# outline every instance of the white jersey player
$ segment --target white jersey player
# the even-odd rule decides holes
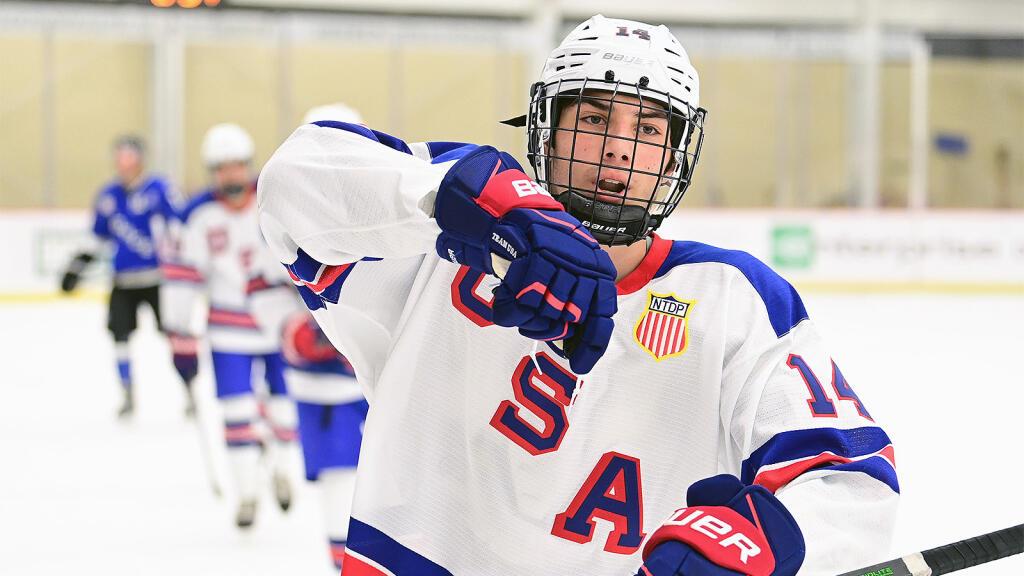
[[[267,323],[279,325],[282,336],[282,351],[286,364],[285,372],[289,393],[297,406],[299,435],[307,480],[316,484],[320,492],[330,558],[338,570],[342,568],[348,537],[348,529],[364,422],[369,408],[350,362],[334,348],[305,307],[295,299],[294,289],[287,299],[263,289],[264,283],[257,279],[252,296],[255,315],[263,322],[267,322],[267,315],[278,318]]]
[[[320,491],[330,556],[337,569],[341,569],[348,536],[348,528],[363,426],[368,407],[350,362],[333,347],[289,283],[287,292],[273,288],[279,283],[267,279],[280,276],[284,271],[279,263],[265,257],[264,267],[249,284],[250,298],[253,314],[265,329],[282,335],[282,351],[286,364],[285,374],[290,398],[295,399],[298,415],[299,434],[307,480],[316,484]],[[304,116],[304,123],[328,120],[362,124],[360,115],[343,103],[314,107]]]
[[[259,186],[260,222],[274,253],[302,283],[301,294],[332,342],[352,362],[369,402],[344,574],[590,574],[663,576],[832,574],[870,562],[888,548],[898,492],[891,445],[834,363],[793,287],[747,253],[661,238],[653,232],[679,202],[693,176],[704,129],[697,72],[668,28],[596,16],[576,28],[551,55],[532,93],[527,128],[535,182],[521,172],[511,157],[492,148],[438,143],[412,144],[355,125],[325,122],[299,128],[267,162]]]
[[[248,282],[267,247],[258,226],[255,202],[255,187],[249,170],[254,148],[250,135],[235,124],[218,124],[206,133],[202,147],[203,161],[211,171],[212,187],[192,199],[182,214],[178,253],[175,261],[164,266],[165,284],[160,295],[166,311],[166,322],[177,355],[195,354],[195,340],[199,333],[192,324],[195,309],[205,295],[209,307],[205,332],[211,349],[217,395],[222,405],[229,463],[240,501],[235,523],[242,528],[252,525],[256,509],[259,456],[265,449],[273,460],[275,492],[279,505],[286,511],[290,505],[291,491],[285,467],[286,449],[295,439],[295,409],[286,395],[279,335],[262,329],[252,314],[248,298]],[[266,419],[275,440],[269,444],[262,438],[260,422],[264,403],[253,393],[253,365],[261,364],[270,395],[265,405]],[[288,280],[282,270],[280,286]]]

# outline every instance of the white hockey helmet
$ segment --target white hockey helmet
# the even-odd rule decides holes
[[[531,87],[531,103],[526,120],[529,158],[538,180],[554,194],[570,213],[582,221],[601,243],[611,245],[632,243],[649,235],[675,209],[690,183],[702,142],[705,111],[699,107],[699,77],[682,46],[667,27],[596,15],[576,27],[547,58],[539,81]],[[596,191],[564,190],[570,184],[549,182],[549,164],[552,159],[551,143],[556,136],[575,138],[576,127],[558,127],[560,108],[579,100],[584,91],[590,101],[596,97],[610,102],[620,95],[638,98],[640,108],[655,108],[668,113],[670,129],[662,144],[670,171],[659,175],[659,186],[669,188],[658,195],[649,190],[642,198],[623,195],[621,203],[596,201]],[[580,162],[571,158],[560,158],[569,162]]]
[[[254,143],[250,135],[237,124],[229,123],[221,123],[211,127],[204,136],[201,148],[202,159],[207,168],[213,169],[222,164],[230,162],[250,162],[254,154]]]
[[[306,124],[319,121],[333,121],[344,122],[354,124],[363,124],[364,122],[361,116],[357,111],[342,103],[334,103],[311,108],[306,113],[303,120],[303,124]]]

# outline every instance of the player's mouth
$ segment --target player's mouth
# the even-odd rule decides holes
[[[607,176],[597,180],[595,188],[595,196],[598,201],[617,204],[622,202],[628,187],[627,181],[616,177]]]

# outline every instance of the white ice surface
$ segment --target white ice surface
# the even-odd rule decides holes
[[[133,420],[124,424],[114,417],[121,396],[110,342],[105,332],[105,306],[99,302],[75,301],[67,303],[0,305],[0,343],[3,361],[0,385],[0,576],[108,575],[113,576],[188,576],[332,575],[315,489],[304,482],[295,459],[297,497],[287,517],[275,507],[267,478],[256,525],[250,533],[241,533],[233,526],[234,500],[229,490],[221,500],[215,499],[205,477],[194,424],[184,419],[182,386],[173,371],[168,347],[147,321],[132,341],[137,412]],[[226,484],[219,418],[206,365],[196,384],[206,427],[217,450],[215,454],[222,485]]]
[[[132,341],[138,410],[130,424],[114,419],[119,393],[109,340],[104,330],[105,310],[100,302],[80,300],[54,303],[0,305],[0,525],[0,576],[70,575],[235,576],[330,574],[315,491],[301,481],[296,465],[297,499],[287,517],[275,509],[267,487],[255,529],[242,535],[232,526],[233,499],[214,499],[204,476],[195,427],[183,419],[181,386],[171,369],[168,350],[148,321]],[[903,494],[894,550],[880,554],[880,560],[1024,522],[1024,376],[1019,362],[1024,354],[1024,297],[905,295],[806,295],[807,305],[848,380],[894,439]],[[220,430],[207,369],[196,384],[211,439],[219,440]],[[965,571],[965,576],[1024,575],[1024,556]]]

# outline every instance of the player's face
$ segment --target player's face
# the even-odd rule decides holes
[[[120,147],[115,150],[115,169],[122,183],[128,184],[136,180],[143,170],[142,158],[138,151],[129,147]]]
[[[559,194],[569,187],[586,196],[596,196],[601,202],[643,205],[656,196],[664,174],[672,170],[672,155],[669,147],[669,118],[664,108],[648,100],[642,106],[638,98],[618,93],[612,99],[610,92],[587,93],[561,109],[557,130],[552,134],[554,142],[550,152],[550,175],[548,181],[552,194]],[[667,188],[662,188],[661,194],[667,193]]]
[[[220,191],[224,200],[230,203],[244,204],[247,200],[250,181],[249,164],[245,162],[228,162],[218,165],[213,171],[213,183],[215,188]]]

